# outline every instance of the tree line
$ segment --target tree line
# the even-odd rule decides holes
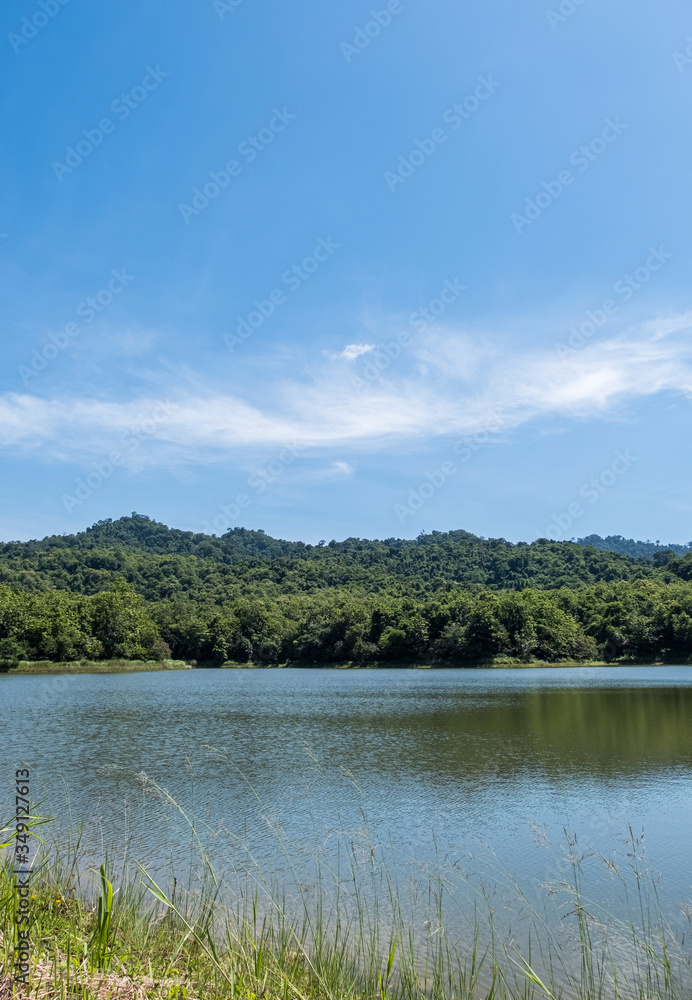
[[[267,663],[430,662],[457,664],[498,660],[687,659],[692,653],[692,552],[666,550],[656,562],[580,544],[542,539],[530,544],[479,538],[465,531],[433,532],[411,540],[372,541],[354,538],[315,545],[274,539],[262,532],[236,528],[219,538],[174,530],[135,513],[129,518],[100,522],[80,534],[0,545],[0,660],[145,659],[175,658],[216,665],[227,661]]]
[[[262,532],[236,528],[218,538],[170,529],[139,514],[113,522],[99,522],[86,532],[25,543],[0,544],[0,583],[9,583],[22,590],[64,590],[86,594],[98,593],[123,579],[150,602],[195,594],[198,600],[217,604],[240,595],[258,598],[339,588],[356,593],[376,593],[423,598],[458,586],[495,590],[550,589],[648,577],[657,571],[652,561],[569,542],[539,541],[513,544],[501,538],[483,539],[464,531],[434,532],[411,539],[370,540],[355,538],[314,545],[274,539]],[[674,556],[666,568],[673,574],[681,560]]]
[[[181,599],[148,602],[125,584],[90,596],[61,591],[27,592],[5,585],[0,586],[0,660],[150,659],[173,658],[219,666],[226,661],[299,664],[427,662],[454,665],[508,659],[562,661],[637,659],[685,660],[692,655],[692,582],[645,579],[554,590],[469,591],[458,589],[425,600],[385,595],[357,596],[339,589],[313,594],[286,594],[274,599],[239,598],[216,605]]]

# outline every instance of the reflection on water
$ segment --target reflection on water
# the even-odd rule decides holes
[[[310,853],[316,845],[328,854],[341,841],[372,862],[371,842],[387,843],[387,859],[411,885],[416,873],[434,860],[494,879],[509,870],[523,887],[533,887],[564,872],[559,848],[565,827],[585,843],[627,863],[626,828],[644,829],[647,863],[663,874],[662,892],[671,907],[691,894],[692,860],[686,848],[692,816],[692,667],[453,671],[250,670],[80,676],[65,679],[0,676],[3,727],[1,803],[8,807],[12,771],[29,765],[44,798],[43,811],[67,819],[66,794],[72,816],[87,819],[86,836],[96,853],[130,835],[138,858],[150,864],[186,865],[192,836],[182,817],[157,794],[153,782],[166,789],[197,822],[197,834],[228,876],[251,856],[264,869],[287,879],[290,864],[307,882],[311,877]],[[593,887],[606,903],[613,888],[604,866]]]

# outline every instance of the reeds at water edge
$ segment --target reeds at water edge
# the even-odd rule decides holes
[[[31,909],[32,973],[28,992],[12,979],[16,898],[13,888],[13,844],[11,834],[1,837],[5,851],[0,871],[0,1000],[25,994],[50,1000],[124,998],[224,1000],[469,1000],[688,1000],[692,993],[689,940],[682,924],[672,927],[661,905],[656,879],[646,869],[633,831],[625,867],[581,849],[574,836],[565,835],[563,877],[542,887],[542,903],[499,868],[492,884],[445,865],[444,859],[419,866],[415,895],[404,883],[399,866],[387,863],[393,848],[370,833],[364,818],[363,836],[357,843],[349,832],[331,831],[328,852],[317,837],[310,853],[312,876],[308,883],[276,826],[276,839],[284,861],[282,879],[262,868],[235,838],[233,878],[220,874],[201,835],[203,826],[160,788],[160,796],[185,820],[191,835],[191,861],[179,879],[173,872],[142,865],[129,851],[97,857],[86,850],[79,826],[58,842],[49,841],[51,827],[33,823],[35,857]],[[627,919],[617,918],[588,894],[588,877],[590,864],[604,865],[626,904]]]

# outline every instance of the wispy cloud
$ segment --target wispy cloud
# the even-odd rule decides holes
[[[353,465],[343,460],[338,460],[331,463],[327,468],[314,470],[307,473],[305,477],[309,479],[313,482],[324,483],[336,482],[350,478],[353,474],[355,470]]]
[[[334,359],[354,360],[360,356],[375,350],[375,345],[367,344],[349,344],[344,349],[333,356]]]
[[[126,401],[61,397],[50,399],[24,393],[0,396],[0,447],[14,454],[33,454],[59,461],[76,461],[104,454],[145,423],[165,398],[165,417],[152,422],[131,458],[133,464],[191,465],[242,456],[244,450],[279,447],[291,441],[306,449],[348,448],[367,450],[383,449],[395,442],[415,443],[447,434],[470,434],[483,427],[489,407],[500,406],[507,432],[532,420],[559,416],[579,419],[612,417],[624,402],[663,391],[692,392],[692,342],[684,333],[692,321],[692,313],[648,323],[611,339],[589,344],[565,362],[550,348],[513,353],[497,340],[487,336],[480,345],[461,333],[437,333],[420,339],[405,361],[361,395],[353,392],[347,359],[322,361],[308,378],[292,376],[265,386],[262,403],[251,403],[237,394],[224,393],[190,373],[173,378],[169,371],[162,395]],[[351,475],[347,463],[335,460],[330,476]]]

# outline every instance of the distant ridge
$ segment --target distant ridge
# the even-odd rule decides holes
[[[0,543],[0,582],[28,591],[64,590],[81,594],[94,594],[125,582],[148,601],[181,598],[216,603],[242,596],[272,596],[341,590],[363,594],[384,593],[418,598],[458,588],[504,590],[572,588],[619,580],[636,580],[664,570],[687,578],[692,554],[683,559],[656,543],[636,543],[614,536],[604,539],[594,535],[578,542],[541,540],[513,543],[501,538],[482,538],[464,530],[422,532],[416,539],[368,540],[354,537],[315,544],[273,538],[263,531],[236,527],[219,537],[171,528],[135,511],[129,517],[101,520],[82,532],[30,541]],[[641,555],[619,550],[628,546]],[[681,556],[689,549],[678,546]]]
[[[233,528],[220,536],[171,528],[144,515],[134,512],[116,520],[110,519],[100,520],[83,531],[73,534],[45,536],[42,540],[0,543],[0,549],[21,547],[26,552],[47,551],[54,548],[70,548],[87,549],[116,547],[131,550],[161,554],[195,555],[228,559],[256,558],[269,559],[285,556],[301,556],[312,549],[325,547],[326,541],[314,546],[309,543],[272,538],[261,529]],[[659,541],[626,539],[623,535],[592,535],[553,544],[574,544],[651,562],[657,553],[671,552],[680,557],[692,551],[692,542],[663,544]],[[520,548],[550,541],[542,538],[532,543],[511,543],[501,539],[486,539],[461,529],[445,532],[422,533],[415,539],[388,538],[380,541],[350,537],[340,542],[332,540],[327,547],[348,550],[369,545],[385,545],[389,547],[408,548],[447,542],[502,542],[506,545]]]
[[[659,541],[653,542],[649,540],[643,541],[636,541],[632,539],[627,539],[620,535],[609,535],[604,538],[595,533],[575,540],[582,546],[589,546],[604,551],[614,552],[634,558],[645,559],[660,564],[668,560],[656,560],[655,555],[671,552],[680,557],[692,551],[692,541],[686,544],[671,543],[664,545]]]

